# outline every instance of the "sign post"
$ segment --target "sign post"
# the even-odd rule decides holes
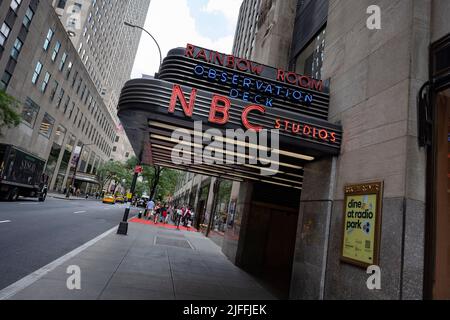
[[[378,265],[379,261],[379,247],[381,228],[382,182],[353,185],[349,185],[345,187],[343,233],[341,261],[365,268],[371,265]]]

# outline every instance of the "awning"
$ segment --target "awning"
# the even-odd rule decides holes
[[[315,88],[308,88],[308,79],[304,80],[301,87],[287,82],[303,81],[300,75],[289,74],[290,78],[284,78],[285,82],[274,80],[272,75],[281,73],[275,69],[267,66],[259,66],[260,74],[253,74],[243,71],[244,62],[235,61],[235,69],[203,61],[205,56],[214,57],[215,52],[189,46],[185,49],[175,49],[169,53],[155,79],[135,79],[127,82],[123,88],[119,102],[118,115],[136,154],[140,156],[143,164],[156,165],[239,181],[259,181],[302,189],[303,167],[305,163],[321,157],[339,154],[342,135],[341,126],[327,122],[329,96],[326,90],[319,91]],[[255,128],[279,130],[279,146],[275,148],[269,136],[267,147],[245,141],[245,155],[270,151],[278,155],[277,170],[272,170],[272,166],[259,162],[255,165],[248,156],[243,164],[213,164],[205,155],[218,153],[205,153],[212,140],[196,139],[200,123],[201,133],[214,128],[218,133],[215,142],[234,145],[234,152],[231,157],[236,156],[238,148],[243,146],[241,142],[227,138],[228,130]],[[186,163],[174,162],[172,152],[179,145],[190,147],[191,162]],[[187,142],[172,138],[173,132],[180,129],[192,138]],[[196,156],[203,152],[203,163],[196,162]],[[224,148],[223,158],[230,154]],[[198,54],[199,50],[204,50],[204,54]],[[224,61],[217,57],[216,62]],[[264,102],[258,105],[255,101]]]

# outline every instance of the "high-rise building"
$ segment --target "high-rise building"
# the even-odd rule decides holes
[[[137,51],[141,34],[140,30],[131,28],[124,25],[125,20],[136,25],[143,25],[150,5],[150,0],[115,0],[111,1],[99,0],[53,0],[52,4],[61,20],[72,42],[109,110],[116,124],[116,133],[118,137],[115,141],[112,158],[116,160],[126,160],[127,156],[133,153],[132,149],[126,136],[121,128],[116,109],[120,91],[124,83],[129,79]]]
[[[3,130],[0,142],[17,146],[46,160],[46,172],[50,177],[50,189],[61,191],[68,185],[73,176],[72,163],[75,154],[74,150],[83,148],[79,163],[75,185],[84,192],[91,192],[98,187],[95,174],[100,165],[111,158],[113,146],[116,136],[116,123],[73,44],[49,1],[24,0],[20,1],[3,1],[0,5],[0,23],[1,27],[0,46],[0,89],[17,99],[21,105],[22,121],[18,127]]]
[[[257,25],[258,21],[259,11],[261,0],[244,0],[241,5],[239,14],[238,23],[236,29],[232,53],[236,56],[248,59],[251,59],[254,50],[256,31],[257,33]]]

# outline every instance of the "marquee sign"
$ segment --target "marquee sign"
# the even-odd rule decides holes
[[[135,79],[125,83],[119,102],[118,114],[136,153],[142,157],[145,163],[171,166],[170,151],[173,146],[170,142],[170,133],[177,128],[194,129],[194,123],[199,121],[204,124],[204,129],[213,128],[223,131],[230,129],[239,129],[255,131],[278,129],[280,138],[280,162],[284,167],[281,173],[272,178],[277,181],[302,186],[302,162],[323,156],[339,154],[342,137],[342,126],[328,122],[329,89],[323,81],[306,76],[267,66],[248,60],[187,44],[185,48],[174,49],[169,52],[154,79]],[[224,176],[244,176],[259,180],[259,175],[248,167],[236,166],[218,167],[198,165],[178,168],[206,174],[220,173]]]

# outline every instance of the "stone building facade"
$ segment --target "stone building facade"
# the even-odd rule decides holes
[[[303,167],[303,185],[301,193],[251,182],[242,183],[232,197],[237,204],[221,250],[236,264],[270,282],[282,297],[294,299],[397,299],[450,298],[450,256],[448,191],[450,187],[447,132],[450,127],[449,109],[450,67],[449,59],[450,25],[447,20],[450,10],[449,2],[444,0],[400,0],[396,1],[342,0],[302,0],[298,1],[264,0],[261,5],[253,59],[261,63],[289,70],[323,80],[330,91],[329,122],[342,125],[344,134],[339,156],[319,158]],[[365,269],[342,261],[345,186],[372,182],[383,182],[379,255],[379,266],[381,270],[381,290],[369,290],[366,283],[369,276]],[[434,120],[430,124],[418,114],[422,104],[417,101],[424,87],[429,89],[432,100],[426,101]],[[374,5],[381,10],[381,29],[370,29],[366,23],[373,13],[367,9]],[[420,122],[430,125],[433,133],[425,147],[421,142]],[[436,46],[440,51],[432,54]],[[273,261],[285,261],[278,265]]]

